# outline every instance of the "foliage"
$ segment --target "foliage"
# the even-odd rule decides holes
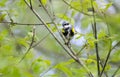
[[[115,77],[119,77],[119,72],[120,67],[119,63],[120,57],[119,58],[120,50],[120,42],[119,38],[120,30],[119,32],[120,26],[120,16],[119,9],[118,5],[113,2],[106,2],[102,0],[98,1],[99,0],[1,0],[0,3],[0,77],[111,77],[111,76]],[[74,27],[76,31],[74,38],[70,42],[71,44],[66,45],[66,40],[61,33],[61,27],[62,29],[61,22],[66,21],[70,23]],[[115,13],[111,13],[114,9]],[[112,11],[110,10],[112,7]],[[82,41],[85,40],[85,42]]]

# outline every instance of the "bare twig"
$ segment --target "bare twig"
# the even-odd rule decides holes
[[[86,43],[77,53],[76,55],[79,55],[82,50],[86,47]]]
[[[11,26],[10,25],[6,26],[8,27],[8,30],[13,38],[16,40],[14,34],[11,29]],[[13,21],[13,20],[8,12],[7,13],[9,18],[12,23]]]
[[[111,77],[115,77],[115,76],[120,69],[120,65],[116,70]]]
[[[35,39],[35,26],[33,26],[32,35],[32,39],[30,44],[26,52],[18,63],[20,63],[25,57],[32,47],[33,44]]]
[[[111,53],[114,48],[120,44],[120,41],[114,45],[109,51],[106,58],[105,63],[103,67],[102,71],[100,75],[102,76],[102,72],[103,73],[107,63]]]
[[[40,44],[42,41],[46,39],[46,36],[47,38],[50,33],[49,33],[46,35],[40,40],[35,44],[32,46],[33,48]]]
[[[0,22],[1,23],[6,23],[16,25],[26,25],[30,26],[37,25],[35,26],[44,25],[42,24],[33,24],[21,23],[15,22],[11,22],[7,21],[9,22],[4,21],[2,22]],[[48,24],[54,24],[51,22],[47,22],[49,23],[45,23]]]
[[[49,16],[52,21],[54,21],[54,19],[53,19],[51,14],[50,16],[50,14],[46,8],[42,3],[41,0],[39,0],[40,3],[43,8],[46,12],[48,16]]]
[[[50,6],[51,10],[51,11],[53,18],[54,21],[55,19],[55,14],[53,6],[53,0],[49,0],[51,8]]]

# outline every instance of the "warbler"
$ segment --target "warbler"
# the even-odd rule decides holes
[[[72,24],[71,26],[68,22],[63,22],[62,24],[63,28],[62,29],[62,33],[67,40],[68,42],[65,44],[69,44],[70,41],[73,37],[75,33],[75,31],[73,27],[72,28]]]

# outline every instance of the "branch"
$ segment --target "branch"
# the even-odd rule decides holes
[[[107,64],[109,58],[111,53],[111,49],[112,45],[111,44],[112,44],[112,40],[110,39],[110,47],[108,51],[108,52],[105,62],[103,66],[103,68],[100,75],[101,77],[103,73]],[[104,19],[105,22],[107,26],[108,36],[111,36],[109,28],[109,25],[107,21],[105,13],[102,12]]]
[[[48,16],[49,16],[53,23],[54,18],[53,20],[52,15],[50,15],[50,14],[46,8],[42,3],[41,0],[39,0],[40,3],[43,8],[46,12]]]
[[[81,11],[82,10],[79,10],[70,5],[69,3],[64,0],[63,1],[64,3],[75,10],[79,12],[85,14],[83,15],[93,16],[91,15],[86,13]]]
[[[35,26],[33,26],[32,34],[33,32],[32,37],[32,39],[30,44],[29,47],[26,52],[18,63],[20,63],[25,57],[32,47],[33,44],[35,39]]]
[[[76,56],[76,57],[75,61],[79,64],[86,69],[87,72],[90,77],[93,77],[92,73],[90,71],[86,66],[79,58],[77,54],[75,52],[70,45],[67,45],[67,46],[73,55]]]
[[[50,71],[51,71],[51,69],[55,68],[53,67],[57,65],[58,64],[54,64],[54,65],[48,68],[47,70],[40,74],[40,77],[44,77],[44,75]]]
[[[120,69],[120,65],[116,70],[111,77],[115,77],[115,76]]]
[[[92,26],[94,35],[94,37],[97,41],[98,38],[97,36],[97,32],[96,23],[95,12],[93,4],[93,0],[91,0],[91,4],[93,11],[92,9],[93,17],[93,22]],[[100,67],[99,62],[100,60],[98,48],[98,44],[99,43],[95,42],[95,48],[97,61],[97,65],[98,73],[98,77],[100,77]]]
[[[58,28],[56,24],[53,20],[47,9],[45,8],[41,1],[41,0],[38,1],[41,3],[41,4],[44,10],[45,10],[49,17],[52,21],[52,22],[57,30],[63,41],[66,43],[66,41],[63,35],[59,29]]]
[[[5,21],[1,22],[0,23],[6,23],[16,25],[29,25],[27,26],[35,25],[39,25],[37,26],[41,25],[45,25],[43,24],[31,24],[23,23],[11,22],[3,22]],[[48,24],[54,24],[51,22],[47,22],[49,23],[45,23]]]
[[[49,33],[45,36],[35,44],[32,46],[33,48],[40,44],[42,41],[46,39],[47,36],[48,38]]]
[[[113,49],[120,44],[120,41],[112,47],[109,51],[107,55],[107,57],[105,61],[105,63],[103,67],[102,71],[100,75],[102,76],[103,73],[107,64],[108,60]]]
[[[84,44],[81,49],[78,51],[76,55],[79,55],[80,53],[80,51],[81,53],[86,46],[87,46],[85,42],[85,46]]]

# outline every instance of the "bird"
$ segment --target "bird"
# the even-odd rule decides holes
[[[62,27],[62,33],[66,39],[68,41],[64,44],[68,44],[66,45],[70,44],[70,40],[72,39],[75,34],[75,30],[73,26],[72,28],[72,25],[67,22],[63,22],[62,25],[63,29]]]

